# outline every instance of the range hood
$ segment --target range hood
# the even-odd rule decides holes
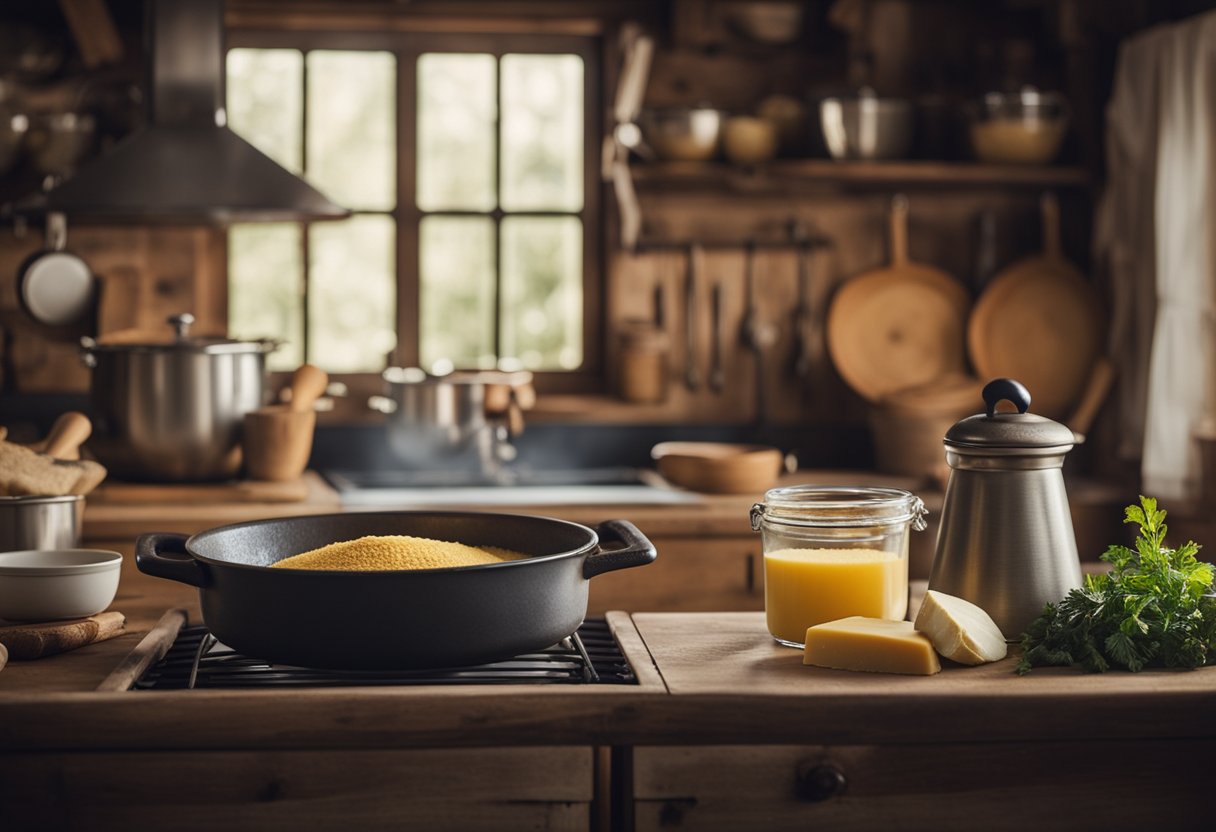
[[[145,34],[149,59],[148,122],[104,155],[81,168],[75,175],[46,194],[46,211],[65,213],[69,218],[113,222],[181,224],[338,219],[350,214],[227,128],[224,95],[224,65],[223,0],[148,0]]]

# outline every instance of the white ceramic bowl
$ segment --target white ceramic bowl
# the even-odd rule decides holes
[[[44,621],[85,617],[104,611],[113,600],[118,587],[122,555],[111,551],[76,549],[26,550],[0,553],[0,619],[15,621]]]

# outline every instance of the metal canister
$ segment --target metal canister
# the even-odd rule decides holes
[[[1076,442],[1075,434],[1063,424],[1028,412],[1032,397],[1025,387],[1013,379],[996,379],[982,389],[987,412],[964,418],[952,426],[944,437],[946,459],[951,469],[928,588],[964,598],[986,610],[1010,641],[1016,640],[1049,603],[1056,603],[1083,581],[1062,469],[1064,458]],[[1018,412],[996,412],[1000,401],[1013,403]]]
[[[0,497],[0,551],[39,550],[77,548],[80,540],[84,498],[77,495],[60,496],[34,496]]]

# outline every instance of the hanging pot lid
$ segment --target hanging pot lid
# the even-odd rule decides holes
[[[991,381],[984,388],[982,393],[987,412],[967,417],[954,424],[946,433],[944,440],[945,446],[961,453],[981,455],[1009,455],[1013,454],[1042,455],[1053,455],[1067,452],[1077,442],[1074,433],[1067,426],[1048,418],[1028,412],[1032,397],[1024,385],[1012,379],[1003,378]],[[1009,401],[1017,407],[1017,413],[997,412],[996,408],[1001,401]]]
[[[123,334],[113,340],[100,340],[89,337],[81,338],[81,346],[87,353],[162,352],[191,352],[213,354],[265,353],[273,352],[280,344],[278,340],[266,339],[246,341],[217,336],[191,336],[188,330],[195,320],[191,313],[182,313],[168,318],[167,323],[174,328],[172,334],[167,333],[162,339],[157,332],[139,330]]]

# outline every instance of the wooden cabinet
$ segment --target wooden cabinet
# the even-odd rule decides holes
[[[631,782],[636,831],[678,829],[717,830],[836,830],[923,828],[953,830],[1198,829],[1197,818],[1206,818],[1211,741],[1181,740],[1140,741],[961,743],[930,745],[638,747],[633,753]]]
[[[306,830],[485,830],[518,829],[581,830],[591,829],[595,752],[589,747],[439,749],[50,753],[5,754],[0,760],[0,827],[14,831],[167,829],[208,832],[219,829]]]
[[[631,569],[600,575],[590,582],[589,614],[596,615],[615,608],[636,611],[669,611],[762,610],[764,602],[760,539],[757,534],[745,537],[651,538],[660,556],[643,569]]]

